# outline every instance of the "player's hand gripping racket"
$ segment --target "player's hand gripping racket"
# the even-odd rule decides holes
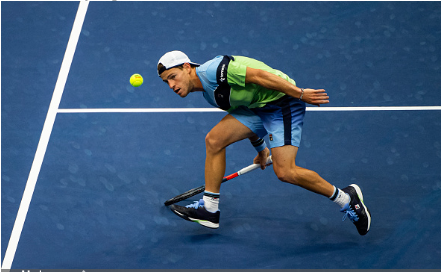
[[[174,197],[164,202],[164,205],[167,206],[181,201],[196,195],[200,193],[204,192],[205,188],[204,184],[203,186],[198,187],[190,190],[184,193]],[[223,178],[222,183],[254,170],[260,168],[260,164],[252,164],[238,171]],[[270,155],[267,160],[267,162],[266,166],[268,166],[272,164],[272,158]]]

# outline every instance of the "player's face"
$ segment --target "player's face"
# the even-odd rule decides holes
[[[161,75],[162,80],[169,85],[170,88],[177,94],[182,97],[186,97],[189,93],[193,91],[194,88],[190,80],[189,69],[188,69],[185,64],[183,69],[179,68],[172,68],[163,72]]]

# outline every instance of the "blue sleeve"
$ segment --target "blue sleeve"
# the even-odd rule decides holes
[[[218,56],[211,60],[206,62],[200,66],[196,68],[196,72],[203,86],[204,91],[203,95],[206,100],[212,105],[216,107],[220,107],[216,103],[214,97],[214,92],[219,85],[218,85],[216,76],[218,67],[224,56]]]

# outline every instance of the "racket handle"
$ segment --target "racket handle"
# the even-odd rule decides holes
[[[246,167],[238,171],[237,174],[240,175],[247,173],[256,169],[260,168],[260,164],[253,164],[251,165]],[[266,167],[272,164],[272,156],[269,156],[267,159]]]

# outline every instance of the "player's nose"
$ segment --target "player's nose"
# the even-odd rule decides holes
[[[170,87],[173,91],[174,88],[174,84],[175,86],[174,82],[170,81],[168,81],[169,88]]]

